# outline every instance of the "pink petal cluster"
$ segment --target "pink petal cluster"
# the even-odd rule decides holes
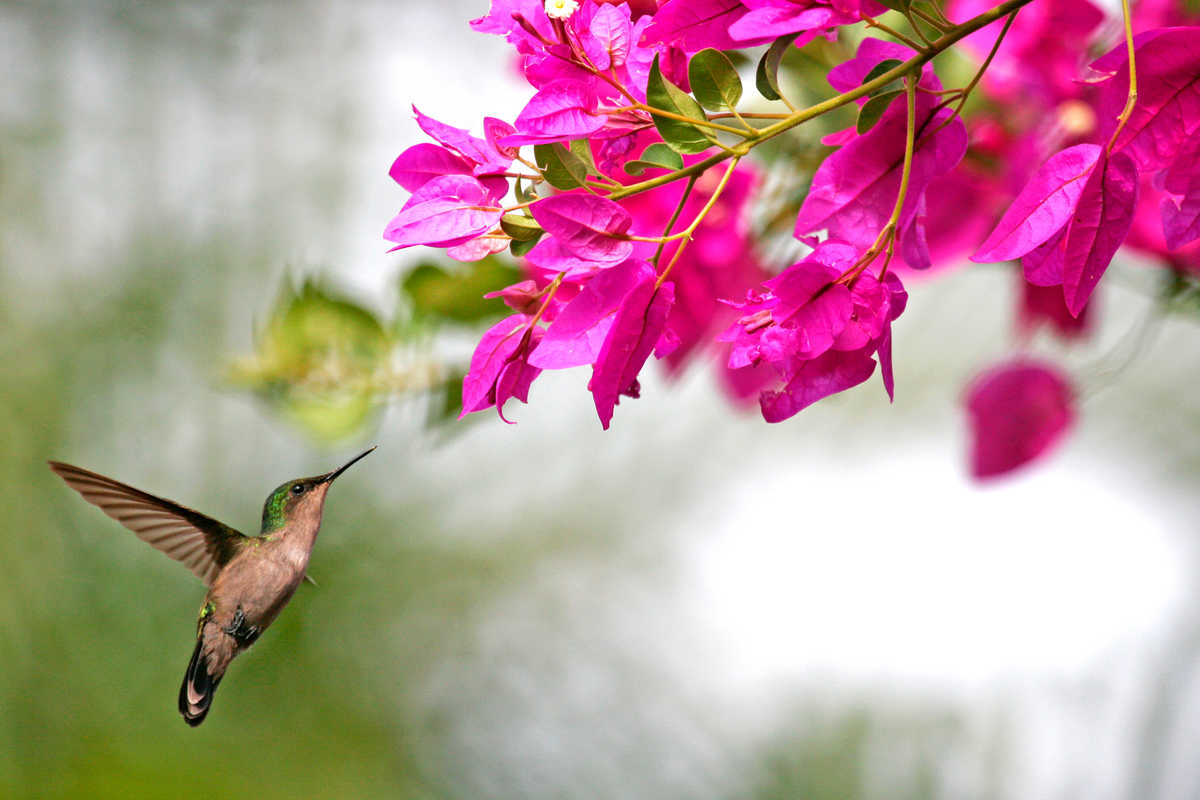
[[[1076,416],[1075,394],[1068,379],[1051,365],[1027,360],[1019,360],[995,367],[976,377],[967,390],[965,399],[971,438],[970,467],[973,476],[980,480],[997,478],[1045,455],[1060,442],[1073,424]]]
[[[1132,159],[1121,151],[1109,156],[1100,145],[1082,144],[1058,152],[1037,171],[972,259],[986,263],[1021,257],[1026,279],[1040,286],[1062,286],[1066,305],[1072,314],[1079,315],[1132,224],[1138,189],[1138,171]]]
[[[1138,211],[1138,193],[1142,174],[1157,173],[1152,182],[1167,193],[1160,203],[1163,237],[1167,250],[1176,250],[1200,238],[1200,80],[1200,27],[1153,29],[1134,38],[1139,78],[1139,98],[1126,124],[1117,133],[1118,119],[1125,104],[1129,83],[1128,55],[1123,44],[1091,64],[1094,72],[1103,76],[1097,101],[1100,141],[1115,139],[1113,148],[1088,143],[1071,146],[1051,156],[1033,176],[972,259],[989,262],[1021,257],[1027,280],[1040,286],[1062,286],[1067,309],[1078,316],[1114,255],[1129,234]]]
[[[385,229],[384,238],[395,243],[394,250],[420,245],[447,248],[449,255],[460,260],[475,260],[506,248],[507,240],[501,237],[483,238],[497,228],[503,212],[501,203],[508,191],[508,181],[504,175],[516,153],[495,141],[512,127],[494,118],[485,119],[486,140],[475,137],[465,130],[453,127],[425,115],[414,107],[413,111],[422,130],[438,142],[417,144],[401,152],[388,173],[400,185],[413,194]]]
[[[1020,296],[1018,312],[1018,327],[1023,336],[1028,336],[1041,327],[1047,327],[1064,339],[1070,340],[1083,338],[1091,329],[1093,302],[1089,302],[1078,315],[1074,315],[1066,305],[1062,291],[1056,287],[1045,287],[1031,283],[1022,277],[1020,281]]]
[[[1160,203],[1163,235],[1169,250],[1176,250],[1200,238],[1200,49],[1195,45],[1200,39],[1200,25],[1147,30],[1134,38],[1138,78],[1138,100],[1128,121],[1117,136],[1116,151],[1128,154],[1141,172],[1153,174],[1153,184],[1168,194]],[[1122,47],[1117,47],[1092,64],[1092,69],[1103,76],[1097,108],[1102,123],[1100,133],[1107,138],[1116,131],[1117,121],[1129,87],[1129,66]]]
[[[984,76],[984,84],[991,95],[1008,104],[1027,105],[1033,101],[1046,110],[1065,100],[1076,97],[1079,92],[1077,80],[1088,46],[1104,19],[1104,12],[1089,0],[1039,0],[1021,9]],[[1000,31],[1000,25],[990,25],[967,37],[963,44],[980,62],[992,50]],[[996,4],[983,0],[954,0],[947,8],[952,19],[968,19],[987,10]]]
[[[754,254],[745,215],[757,178],[753,167],[744,163],[731,176],[723,192],[694,233],[690,243],[673,266],[670,281],[661,281],[649,261],[657,247],[652,243],[633,243],[625,233],[660,234],[676,209],[682,186],[634,196],[620,204],[582,192],[560,194],[538,201],[530,209],[547,234],[526,258],[532,278],[494,293],[511,306],[526,327],[539,331],[528,348],[498,352],[504,359],[519,358],[535,371],[591,365],[593,374],[589,385],[602,425],[607,428],[620,396],[639,396],[638,374],[652,353],[677,370],[737,313],[716,298],[743,293],[767,277]],[[464,411],[482,410],[511,396],[526,396],[502,392],[487,358],[473,363],[464,388]],[[697,213],[711,200],[718,170],[699,180],[683,211],[683,219]],[[666,246],[658,262],[664,265],[672,261],[679,243]],[[493,346],[485,337],[476,353],[478,359]],[[734,390],[742,386],[739,381],[728,381]],[[474,387],[469,404],[466,385]],[[549,292],[557,277],[558,283],[551,298]]]
[[[822,143],[838,148],[817,166],[796,217],[793,234],[814,250],[771,278],[758,257],[747,217],[758,175],[746,159],[717,187],[722,167],[700,176],[684,200],[681,179],[622,199],[623,164],[642,154],[638,170],[696,164],[713,152],[691,154],[717,137],[676,138],[643,107],[653,64],[686,93],[691,56],[706,48],[734,50],[785,40],[800,45],[888,10],[873,0],[582,0],[550,17],[542,0],[491,0],[489,11],[470,24],[477,31],[502,36],[514,47],[533,94],[511,123],[485,117],[481,136],[413,111],[431,141],[406,149],[389,173],[411,195],[384,232],[397,249],[421,245],[445,248],[451,257],[471,261],[512,246],[524,255],[528,278],[493,293],[515,311],[482,335],[463,385],[463,414],[523,401],[542,370],[590,366],[589,390],[602,426],[608,428],[620,398],[640,395],[639,374],[653,354],[675,372],[706,347],[723,348],[726,384],[740,397],[757,397],[764,419],[779,422],[823,398],[868,380],[878,364],[887,394],[892,397],[891,325],[904,310],[908,296],[895,268],[925,269],[973,251],[972,261],[1021,260],[1019,327],[1024,337],[1043,325],[1067,339],[1086,333],[1094,290],[1121,245],[1155,253],[1173,268],[1200,271],[1200,21],[1179,0],[1145,0],[1135,5],[1138,104],[1118,134],[1117,126],[1130,81],[1124,44],[1091,63],[1092,82],[1080,81],[1082,55],[1111,33],[1093,0],[1038,0],[1021,8],[982,80],[983,108],[966,125],[928,62],[921,71],[915,96],[916,131],[907,187],[898,215],[894,256],[876,277],[868,256],[894,212],[906,158],[907,95],[898,92],[874,123],[828,135]],[[972,470],[978,478],[1003,474],[1047,452],[1073,424],[1076,402],[1069,381],[1048,364],[1018,360],[980,375],[967,392],[973,435]],[[907,61],[918,54],[902,44],[866,36],[850,59],[830,69],[827,82],[839,93],[857,89],[884,61]],[[716,57],[694,72],[697,97],[721,124],[739,124],[710,93],[730,89]],[[963,42],[979,61],[989,54],[1003,24],[998,19]],[[951,0],[949,14],[963,20],[996,5],[986,0]],[[660,243],[654,238],[681,230],[704,209],[704,218],[687,239]],[[680,101],[672,86],[666,94],[655,73],[655,103]],[[532,169],[549,178],[530,195],[525,179]],[[679,106],[684,129],[699,107],[689,100]],[[514,164],[523,145],[549,145],[534,152]],[[547,184],[578,187],[547,196]],[[514,178],[519,201],[505,205]]]
[[[831,238],[840,239],[865,250],[870,247],[892,215],[902,178],[907,126],[907,103],[902,95],[893,101],[874,127],[861,136],[852,130],[839,140],[845,144],[822,163],[815,174],[808,194],[800,209],[795,228],[797,238],[825,229]],[[948,108],[937,109],[937,95],[919,91],[916,103],[916,123],[921,134],[915,141],[907,193],[896,228],[904,259],[910,267],[925,268],[932,263],[925,234],[926,192],[933,180],[950,172],[961,161],[967,150],[966,127]],[[836,90],[845,91],[860,85],[870,70],[888,57],[903,60],[916,55],[906,47],[867,37],[859,46],[857,57],[830,71],[829,80]],[[943,88],[927,64],[918,85],[935,92]]]
[[[658,281],[652,265],[640,259],[632,258],[581,279],[562,278],[562,285],[551,283],[539,289],[537,279],[496,293],[521,312],[492,327],[477,347],[463,385],[463,415],[495,406],[503,419],[503,404],[510,396],[526,402],[530,384],[542,370],[592,365],[592,377],[588,385],[602,426],[607,429],[620,396],[639,397],[638,373],[663,337],[674,300],[674,283]]]
[[[660,355],[669,370],[677,373],[695,355],[709,345],[716,334],[726,328],[738,314],[718,298],[739,297],[769,277],[756,252],[749,224],[749,208],[760,179],[757,168],[743,160],[732,174],[723,191],[674,265],[671,276],[675,284],[675,304],[668,320],[667,333],[674,346]],[[631,232],[646,236],[659,236],[678,205],[683,187],[677,183],[660,190],[633,196],[621,203],[635,218]],[[710,200],[719,175],[714,169],[698,181],[683,208],[680,218],[685,221],[694,218]],[[726,386],[738,400],[749,393],[756,398],[759,386],[744,388],[740,377],[726,370],[721,374]],[[666,245],[659,262],[665,264],[674,260],[680,243],[674,242]],[[634,251],[648,260],[654,254],[654,244],[638,243]]]
[[[799,34],[796,43],[799,47],[819,35],[828,35],[838,26],[860,22],[864,13],[875,17],[885,12],[887,8],[872,0],[667,0],[656,13],[653,24],[646,30],[646,40],[652,43],[675,44],[690,54],[705,48],[731,50],[770,42],[785,35]]]
[[[782,385],[760,393],[760,406],[765,421],[779,423],[820,399],[862,383],[874,373],[877,354],[886,391],[891,398],[894,390],[891,363],[891,323],[902,314],[908,298],[899,278],[890,272],[880,281],[868,271],[851,272],[860,251],[848,243],[832,240],[820,244],[809,256],[763,284],[765,291],[749,294],[745,302],[734,304],[744,314],[719,338],[732,344],[728,365],[735,370],[765,364],[771,367]]]
[[[495,406],[504,421],[503,406],[509,398],[514,397],[523,402],[527,402],[530,385],[540,372],[539,368],[529,365],[529,355],[537,346],[544,332],[533,324],[533,318],[525,314],[516,314],[501,321],[487,331],[473,353],[469,371],[463,383],[461,418],[469,413]]]
[[[1200,239],[1184,245],[1171,248],[1164,237],[1161,208],[1164,203],[1173,202],[1168,194],[1160,188],[1154,186],[1150,178],[1143,176],[1139,192],[1140,199],[1136,209],[1133,224],[1124,246],[1132,250],[1153,257],[1170,269],[1200,275]]]
[[[646,14],[635,19],[629,4],[585,0],[567,20],[550,20],[542,3],[534,0],[493,0],[488,14],[470,22],[476,31],[501,35],[515,46],[521,58],[520,69],[536,92],[515,119],[515,130],[500,141],[508,146],[556,142],[590,136],[619,137],[648,124],[649,120],[627,112],[609,112],[630,102],[625,93],[644,101],[647,79],[656,51],[640,43],[652,17]]]

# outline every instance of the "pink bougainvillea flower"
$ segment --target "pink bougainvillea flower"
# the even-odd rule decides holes
[[[545,12],[544,0],[492,0],[488,14],[471,21],[469,26],[477,32],[501,35],[521,53],[528,55],[542,52],[547,42],[555,40],[555,32]]]
[[[1089,177],[1101,154],[1100,145],[1082,144],[1058,152],[1044,163],[1025,186],[972,259],[980,262],[1009,260],[1024,255],[1051,238],[1065,225],[1078,205]]]
[[[751,162],[743,160],[730,177],[722,193],[696,230],[672,269],[671,279],[675,284],[675,302],[666,328],[677,340],[677,346],[669,354],[657,353],[671,372],[678,373],[696,352],[710,344],[713,336],[732,322],[738,313],[717,298],[739,297],[769,277],[755,251],[755,241],[749,222],[749,206],[759,179],[757,170]],[[684,187],[678,183],[636,195],[621,201],[634,219],[631,233],[647,236],[660,236],[679,203]],[[696,182],[680,216],[681,220],[693,219],[710,200],[721,170],[711,170]],[[679,242],[670,242],[665,247],[658,263],[667,264],[675,258]],[[650,259],[656,248],[653,243],[635,243],[635,254]],[[684,163],[694,163],[700,156],[686,158]]]
[[[491,141],[472,136],[468,131],[448,125],[424,114],[414,105],[413,110],[419,125],[424,132],[439,143],[472,164],[472,174],[478,176],[505,172],[510,165],[514,155],[502,151]],[[501,122],[494,119],[491,124]]]
[[[1134,251],[1152,256],[1168,268],[1200,275],[1200,241],[1194,241],[1174,249],[1168,247],[1163,234],[1161,207],[1166,203],[1174,203],[1173,199],[1160,188],[1153,185],[1153,180],[1148,176],[1143,176],[1135,209],[1134,220],[1124,246]]]
[[[898,43],[872,37],[866,37],[860,42],[854,57],[834,66],[828,73],[826,80],[836,90],[843,93],[850,91],[860,86],[868,75],[877,65],[886,60],[906,61],[916,55],[912,49]],[[922,68],[922,75],[918,84],[934,90],[941,88],[931,65],[927,64]],[[857,101],[859,105],[865,104],[868,98],[864,97]]]
[[[844,271],[852,267],[857,251],[845,243],[827,241],[805,259],[789,267],[777,276],[763,283],[763,293],[749,292],[745,302],[733,304],[743,313],[741,317],[718,338],[732,344],[728,365],[735,369],[767,361],[783,371],[794,353],[802,358],[815,358],[830,348],[846,324],[853,310],[849,289],[843,284],[834,284]]]
[[[535,314],[540,304],[543,289],[534,279],[528,279],[498,290],[484,294],[487,299],[498,298],[502,299],[504,303],[517,312],[529,315]]]
[[[550,236],[568,253],[582,260],[611,264],[623,262],[632,253],[633,244],[625,235],[633,222],[630,213],[613,201],[587,194],[560,194],[538,201],[530,209],[535,219]]]
[[[1073,315],[1067,306],[1062,292],[1058,286],[1044,287],[1031,283],[1021,277],[1021,293],[1018,310],[1018,327],[1022,334],[1027,336],[1043,325],[1047,326],[1064,339],[1076,339],[1084,337],[1091,328],[1092,307],[1095,301],[1090,301],[1077,316]]]
[[[745,314],[718,339],[732,343],[728,366],[737,369],[769,363],[783,382],[782,387],[762,392],[759,405],[767,422],[781,422],[816,401],[867,380],[874,371],[878,354],[885,388],[891,398],[894,388],[891,367],[891,323],[902,314],[908,298],[898,277],[889,272],[882,282],[866,271],[846,284],[842,277],[854,264],[858,250],[845,242],[829,241],[820,244],[810,256],[763,284],[767,292],[749,295],[745,303],[735,304]]]
[[[1079,314],[1132,225],[1138,185],[1137,169],[1130,157],[1119,151],[1108,158],[1099,145],[1083,144],[1058,152],[1037,171],[972,259],[981,263],[1021,257],[1027,280],[1040,286],[1062,285],[1067,306],[1073,314]]]
[[[478,261],[490,255],[501,253],[509,247],[511,241],[506,237],[498,235],[494,237],[481,236],[461,244],[446,248],[446,255],[451,259],[462,262],[471,262]]]
[[[626,3],[599,3],[594,0],[583,0],[568,14],[550,19],[541,4],[496,1],[489,14],[472,23],[476,30],[505,36],[521,53],[520,71],[537,91],[516,120],[516,131],[499,139],[499,144],[510,147],[566,140],[595,134],[608,127],[629,126],[635,115],[617,114],[610,119],[601,107],[628,105],[629,95],[638,100],[645,99],[645,89],[655,50],[641,44],[643,32],[653,22],[652,16],[642,15],[637,20]]]
[[[537,345],[543,333],[542,329],[532,324],[533,318],[525,314],[516,314],[501,321],[487,331],[474,351],[468,372],[463,382],[461,418],[471,413],[495,406],[501,418],[508,422],[503,415],[503,405],[513,396],[522,402],[527,402],[530,385],[540,372],[538,368],[528,364],[528,356]]]
[[[646,261],[632,259],[621,264],[602,271],[589,280],[580,293],[559,312],[529,360],[531,364],[544,369],[560,369],[592,364],[596,361],[613,324],[616,313],[629,294],[637,285],[653,279],[653,270]]]
[[[648,272],[643,270],[639,280],[621,302],[594,363],[592,376],[587,388],[592,392],[598,416],[604,429],[608,428],[616,405],[622,395],[637,398],[640,394],[639,373],[663,335],[674,298],[674,285],[668,281],[657,287],[653,271],[647,263]]]
[[[499,144],[512,147],[528,144],[562,141],[588,136],[604,127],[606,118],[597,112],[599,103],[597,96],[583,82],[567,79],[553,81],[538,91],[522,110],[514,123],[517,133],[500,139]]]
[[[875,360],[861,351],[829,351],[816,359],[804,361],[794,373],[790,381],[779,391],[765,390],[760,396],[760,406],[764,420],[771,423],[784,421],[815,402],[865,382],[873,374],[876,364]]]
[[[1021,9],[983,77],[983,84],[990,94],[1004,100],[1024,104],[1034,100],[1047,107],[1078,95],[1077,81],[1089,42],[1104,19],[1104,12],[1089,0],[1040,0]],[[992,49],[1003,23],[998,22],[981,29],[963,40],[964,47],[981,62]],[[948,9],[952,19],[968,19],[986,11],[994,5],[986,0],[953,0]]]
[[[633,46],[633,24],[627,9],[619,9],[613,5],[596,5],[589,3],[579,10],[586,19],[581,17],[580,21],[585,25],[579,36],[580,44],[592,66],[602,71],[616,68],[625,64]]]
[[[1162,188],[1173,197],[1163,199],[1160,206],[1162,215],[1163,233],[1168,249],[1177,250],[1200,238],[1200,132],[1186,143],[1173,164],[1162,173]]]
[[[654,17],[654,22],[645,30],[644,41],[650,44],[661,43],[675,45],[690,54],[706,48],[733,50],[741,46],[729,35],[729,27],[749,11],[740,0],[668,0],[660,6]]]
[[[870,246],[890,218],[896,202],[903,170],[907,121],[906,102],[901,96],[889,106],[877,124],[864,135],[856,136],[819,166],[797,218],[795,233],[797,238],[826,228],[831,238],[841,239],[863,250]],[[928,251],[922,239],[923,229],[916,223],[926,189],[935,177],[949,173],[961,160],[967,149],[966,129],[961,120],[953,117],[950,108],[934,112],[936,96],[920,91],[916,101],[916,121],[922,134],[915,142],[908,189],[896,229],[910,267],[929,267]],[[843,86],[861,71],[865,77],[869,62],[879,63],[890,53],[912,52],[908,49],[871,43],[878,40],[867,39],[859,46],[860,58],[853,67],[833,76],[833,81]],[[932,90],[942,88],[931,72],[919,82]]]
[[[900,270],[903,277],[916,274],[913,270],[937,269],[966,263],[966,256],[980,245],[1010,197],[1002,190],[997,176],[980,168],[968,157],[956,168],[931,180],[914,218],[913,227],[921,232],[901,240],[900,257],[892,259],[891,268]],[[923,245],[928,249],[910,259],[909,249]]]
[[[1134,37],[1138,86],[1138,100],[1116,143],[1116,150],[1128,153],[1141,170],[1148,171],[1170,166],[1185,144],[1200,134],[1200,30],[1200,26],[1155,29]],[[1123,43],[1090,65],[1095,72],[1108,76],[1104,81],[1097,105],[1102,140],[1107,140],[1115,130],[1128,93],[1129,71],[1126,47]]]
[[[997,366],[977,377],[968,387],[965,398],[971,437],[971,473],[977,479],[990,479],[1004,475],[1046,454],[1061,441],[1074,422],[1076,415],[1076,397],[1068,378],[1052,365],[1023,360]]]
[[[449,175],[429,180],[417,190],[387,226],[383,237],[396,243],[396,249],[420,245],[439,247],[452,247],[463,244],[495,228],[499,223],[502,213],[497,200],[490,196],[485,186],[477,179],[464,175]]]
[[[855,8],[838,8],[828,3],[810,0],[741,0],[750,11],[729,26],[729,34],[743,46],[767,43],[781,36],[796,33],[802,34],[795,40],[798,46],[805,44],[821,33],[837,26],[861,21],[856,3],[852,4]],[[872,8],[869,13],[881,13],[886,9],[868,0]]]
[[[645,260],[633,258],[599,272],[589,279],[571,299],[553,312],[553,321],[526,360],[531,369],[561,369],[590,364],[593,369],[588,388],[592,393],[601,424],[607,430],[620,395],[637,397],[639,393],[638,374],[653,351],[662,355],[674,342],[665,328],[674,300],[674,285],[670,281],[658,286],[654,268]],[[533,306],[532,287],[510,287],[513,302],[526,307]]]
[[[1200,24],[1200,9],[1190,5],[1184,0],[1139,0],[1133,7],[1133,25],[1135,34],[1158,28],[1194,25]]]
[[[564,247],[558,238],[551,236],[542,238],[525,257],[526,266],[552,276],[564,271],[568,278],[574,280],[585,280],[607,266],[611,266],[611,262],[602,262],[580,257]]]
[[[471,175],[473,170],[470,162],[444,147],[430,143],[421,143],[405,149],[394,161],[389,171],[389,176],[407,191],[414,192],[433,178],[451,174]]]

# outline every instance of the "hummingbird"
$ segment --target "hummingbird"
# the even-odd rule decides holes
[[[48,466],[84,498],[157,549],[188,567],[208,588],[198,619],[196,643],[177,698],[179,710],[187,724],[197,727],[207,716],[216,690],[233,658],[251,646],[281,611],[302,581],[314,582],[305,572],[321,522],[326,493],[333,481],[352,465],[373,451],[374,446],[337,469],[322,475],[291,480],[275,488],[264,503],[260,536],[247,536],[204,514],[85,469],[52,460]]]

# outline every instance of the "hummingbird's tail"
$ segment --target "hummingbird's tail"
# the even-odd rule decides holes
[[[220,682],[220,677],[214,678],[209,674],[207,660],[202,652],[205,637],[199,636],[181,686],[179,697],[179,711],[190,726],[198,726],[205,718],[210,708],[216,689]]]

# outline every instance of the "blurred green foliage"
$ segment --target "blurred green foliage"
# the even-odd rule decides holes
[[[384,324],[368,308],[320,287],[309,278],[297,288],[286,286],[279,296],[262,331],[257,335],[254,355],[237,360],[230,366],[229,377],[234,384],[250,389],[271,405],[274,409],[320,439],[334,441],[360,432],[377,412],[392,380],[414,380],[411,375],[393,376],[389,372],[392,338]]]
[[[465,362],[438,352],[436,334],[444,326],[478,326],[505,313],[503,300],[482,296],[521,279],[521,273],[509,259],[490,257],[470,264],[444,264],[427,260],[408,270],[400,281],[401,301],[395,322],[387,322],[365,305],[310,278],[284,286],[256,337],[253,354],[233,360],[226,375],[234,386],[251,391],[277,413],[319,441],[335,442],[359,435],[375,423],[386,404],[402,399],[423,401],[428,409],[426,421],[434,427],[457,417]]]
[[[505,315],[506,307],[500,298],[484,298],[485,293],[493,292],[518,281],[524,277],[521,271],[511,260],[497,256],[490,256],[479,261],[465,264],[451,264],[426,261],[419,263],[406,274],[401,283],[402,289],[415,318],[433,324],[450,323],[477,324]]]

